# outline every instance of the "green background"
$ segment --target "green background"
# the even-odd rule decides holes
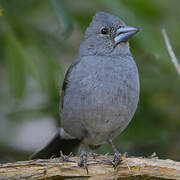
[[[140,99],[137,111],[133,119],[127,128],[119,137],[115,139],[115,144],[121,152],[127,151],[129,155],[144,156],[149,156],[155,151],[160,158],[168,158],[180,160],[180,79],[170,60],[162,35],[161,30],[164,26],[167,32],[177,57],[180,57],[180,13],[179,9],[180,5],[180,1],[176,0],[153,0],[149,1],[141,0],[75,0],[46,0],[42,1],[30,0],[26,1],[20,0],[0,0],[0,105],[0,162],[4,162],[27,159],[29,155],[33,152],[32,148],[24,150],[21,143],[19,147],[16,142],[21,125],[32,122],[42,121],[48,117],[57,127],[60,126],[58,109],[60,99],[59,95],[65,72],[70,63],[76,58],[78,52],[78,48],[86,28],[89,24],[94,14],[99,11],[104,11],[121,17],[127,24],[140,28],[141,32],[136,35],[130,42],[131,46],[131,50],[138,66],[141,85],[141,90]],[[103,153],[112,152],[111,148],[107,145],[103,145],[99,150],[99,153]],[[39,132],[45,130],[39,128]],[[32,140],[30,145],[34,146]]]

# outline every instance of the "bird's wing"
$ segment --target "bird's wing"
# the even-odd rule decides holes
[[[73,62],[69,67],[65,75],[65,77],[63,83],[61,94],[61,100],[59,109],[60,111],[61,112],[63,108],[64,99],[65,93],[66,95],[66,90],[68,87],[68,82],[69,84],[68,79],[69,77],[73,68],[81,61],[79,60],[77,60]]]

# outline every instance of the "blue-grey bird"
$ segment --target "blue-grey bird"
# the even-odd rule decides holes
[[[139,96],[139,83],[138,70],[130,51],[128,40],[139,31],[137,28],[126,26],[124,22],[117,17],[107,13],[99,12],[94,16],[90,25],[87,29],[83,40],[80,46],[78,55],[74,62],[70,66],[65,76],[61,94],[60,112],[61,120],[61,128],[57,136],[43,149],[39,153],[35,154],[33,158],[48,158],[54,155],[58,156],[61,149],[66,154],[73,152],[83,146],[89,147],[90,149],[94,149],[105,143],[110,143],[116,154],[118,152],[112,142],[112,140],[122,132],[132,119],[137,107]]]

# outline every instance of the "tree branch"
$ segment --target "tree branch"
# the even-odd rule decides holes
[[[171,58],[171,60],[175,68],[179,75],[180,75],[180,65],[173,50],[171,45],[167,34],[165,29],[163,27],[162,32],[163,36],[167,49],[169,54]]]
[[[111,160],[114,158],[111,156],[99,156],[95,159],[89,157],[88,164],[89,174],[87,174],[85,169],[78,166],[77,162],[79,162],[79,157],[71,157],[68,162],[64,162],[61,158],[57,158],[46,160],[35,160],[15,162],[13,163],[0,164],[0,179],[34,179],[62,179],[79,177],[88,178],[91,180],[106,180],[123,178],[138,177],[146,177],[151,178],[149,177],[168,179],[180,179],[180,162],[176,162],[168,159],[167,160],[163,160],[155,158],[148,158],[134,157],[124,158],[121,164],[114,171],[112,165],[108,165],[102,160]]]

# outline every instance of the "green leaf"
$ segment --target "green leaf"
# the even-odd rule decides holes
[[[21,98],[23,96],[25,85],[25,80],[26,76],[24,66],[20,53],[19,48],[20,48],[19,45],[11,32],[7,32],[4,41],[5,39],[6,48],[5,46],[6,62],[6,66],[8,70],[9,79],[11,87],[12,92],[17,98]]]
[[[13,94],[18,98],[22,98],[24,92],[26,79],[27,72],[30,72],[34,77],[37,81],[39,78],[39,76],[35,65],[33,61],[32,62],[32,58],[25,48],[17,38],[13,31],[12,31],[10,27],[9,27],[4,35],[4,40],[5,48],[4,46],[5,51],[6,63],[8,71],[10,84],[12,91]]]
[[[64,26],[65,30],[64,34],[67,36],[72,32],[73,28],[73,24],[72,19],[66,7],[66,1],[64,0],[59,1],[57,0],[50,0],[51,3],[55,11],[57,17],[61,25],[62,24]]]

